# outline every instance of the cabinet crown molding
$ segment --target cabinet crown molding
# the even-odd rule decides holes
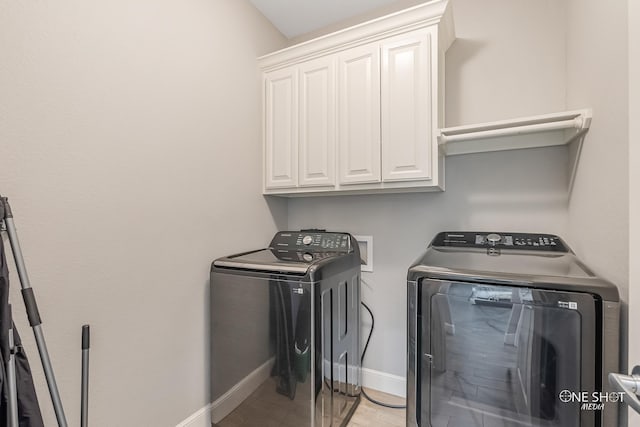
[[[437,24],[439,29],[439,49],[446,51],[455,38],[452,12],[449,0],[435,0],[377,18],[292,46],[268,54],[258,58],[261,69],[266,72],[291,65],[298,62],[304,61],[361,45],[406,32]]]

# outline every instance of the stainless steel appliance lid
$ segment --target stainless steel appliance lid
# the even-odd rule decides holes
[[[529,246],[525,248],[514,248],[496,247],[486,242],[469,244],[470,234],[488,236],[488,233],[479,233],[459,232],[460,235],[466,234],[467,244],[459,244],[455,246],[434,246],[444,239],[441,232],[424,254],[409,268],[408,279],[412,282],[425,277],[446,280],[465,281],[536,287],[550,289],[559,289],[577,292],[585,292],[598,295],[604,300],[619,301],[618,289],[613,284],[594,275],[585,265],[580,262],[566,244],[563,250]],[[558,243],[563,241],[554,235]]]
[[[354,254],[356,250],[352,238],[348,233],[328,232],[324,230],[312,229],[313,230],[289,231],[283,231],[276,233],[268,248],[233,255],[215,260],[213,266],[220,267],[247,270],[288,273],[299,275],[304,275],[309,271],[310,267],[324,260],[344,255]]]
[[[331,252],[307,252],[280,250],[267,248],[259,250],[230,256],[218,259],[214,261],[214,266],[246,270],[278,272],[300,275],[306,274],[310,267],[322,260],[339,255],[339,254]]]

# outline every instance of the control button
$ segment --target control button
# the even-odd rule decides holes
[[[502,238],[499,234],[493,233],[486,235],[486,239],[489,244],[494,245],[500,242]]]
[[[313,237],[309,235],[307,235],[303,237],[302,242],[305,245],[311,245],[309,244],[313,243]]]
[[[313,260],[313,255],[309,253],[304,253],[303,256],[304,261],[305,261],[309,262]]]

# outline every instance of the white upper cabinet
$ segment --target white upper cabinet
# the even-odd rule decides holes
[[[299,69],[300,89],[299,101],[299,186],[333,186],[335,182],[336,103],[335,76],[335,59],[331,57],[324,57],[300,64]]]
[[[265,102],[264,107],[265,121],[264,125],[265,155],[265,188],[269,189],[285,187],[293,187],[297,186],[298,148],[298,89],[297,84],[298,78],[296,70],[288,69],[282,69],[265,74]]]
[[[397,36],[383,42],[381,47],[382,55],[381,106],[382,121],[381,125],[382,135],[382,176],[384,181],[413,180],[423,180],[432,178],[432,142],[434,142],[432,106],[432,71],[431,66],[432,38],[433,29],[425,29]]]
[[[351,184],[380,182],[381,178],[380,111],[380,56],[378,43],[374,43],[347,50],[341,53],[338,58],[339,66],[339,112],[338,116],[339,128],[338,140],[340,149],[339,167],[340,173],[340,184]]]
[[[437,143],[438,127],[443,121],[444,53],[454,39],[452,14],[447,0],[435,0],[260,57],[264,81],[264,194],[299,196],[327,194],[356,194],[378,192],[432,191],[444,189],[442,159]]]

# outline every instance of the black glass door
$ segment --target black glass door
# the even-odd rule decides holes
[[[421,285],[421,395],[420,399],[421,425],[437,427],[582,427],[595,425],[595,413],[582,411],[578,402],[563,402],[559,396],[564,389],[573,392],[598,390],[597,376],[595,299],[587,294],[560,292],[518,287],[426,280]]]

